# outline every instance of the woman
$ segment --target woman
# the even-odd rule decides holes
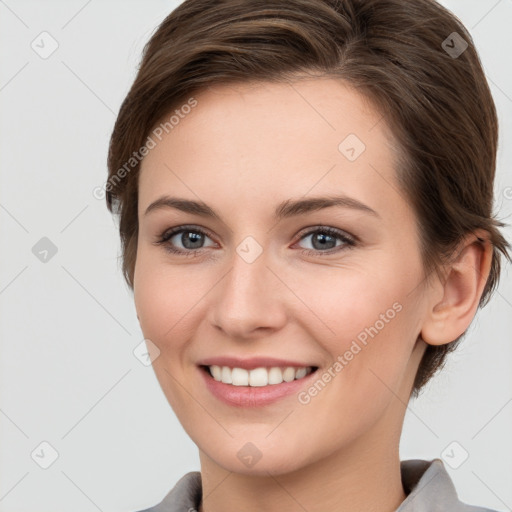
[[[453,15],[432,0],[271,0],[238,1],[186,0],[164,20],[147,45],[138,75],[121,108],[111,139],[106,190],[109,209],[119,215],[125,279],[133,290],[137,314],[159,382],[180,422],[200,451],[201,472],[188,472],[152,511],[307,510],[394,511],[419,510],[482,511],[461,503],[441,459],[399,461],[399,440],[408,400],[418,394],[463,337],[479,306],[485,304],[499,279],[501,254],[510,257],[492,208],[498,124],[494,104],[470,35]]]

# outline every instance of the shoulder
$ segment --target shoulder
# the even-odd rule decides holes
[[[178,481],[161,502],[150,508],[139,511],[137,512],[197,512],[201,499],[202,488],[201,485],[201,475],[199,471],[194,471],[186,474],[181,478]]]
[[[430,461],[417,459],[413,459],[401,461],[401,469],[402,483],[407,497],[395,512],[426,512],[431,510],[457,512],[498,512],[491,509],[470,505],[460,501],[453,483],[441,459],[437,458]]]

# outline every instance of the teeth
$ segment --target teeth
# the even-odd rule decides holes
[[[231,370],[227,367],[222,367],[221,370],[221,378],[222,382],[228,383],[232,383]]]
[[[250,371],[249,372],[245,371],[248,375],[248,384],[251,386],[264,386],[268,385],[268,371],[264,368],[257,368]],[[237,369],[233,369],[233,373],[234,371]]]
[[[296,379],[300,379],[312,372],[312,367],[302,367],[298,368],[292,367],[273,367],[269,368],[261,367],[250,370],[239,368],[232,368],[225,366],[212,365],[208,367],[213,378],[217,381],[238,386],[245,386],[258,387],[279,384],[283,382],[290,382]]]
[[[247,370],[239,368],[233,368],[231,372],[231,374],[232,384],[236,386],[247,386],[249,383],[249,373]],[[223,369],[223,374],[224,372],[224,367]]]

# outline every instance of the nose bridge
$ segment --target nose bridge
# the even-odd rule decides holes
[[[284,320],[284,312],[279,299],[279,281],[270,269],[270,251],[258,243],[255,238],[248,236],[235,248],[231,262],[231,268],[222,281],[215,298],[213,305],[213,322],[227,333],[242,337],[260,327],[275,328]]]
[[[265,249],[252,237],[247,237],[237,246],[233,255],[231,268],[224,286],[223,292],[224,298],[230,306],[241,310],[242,308],[257,308],[268,293],[270,287],[269,278],[271,273],[267,267],[269,264],[269,250]]]

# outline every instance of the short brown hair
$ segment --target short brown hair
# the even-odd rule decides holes
[[[493,248],[491,271],[480,301],[480,307],[487,302],[499,279],[501,253],[510,260],[509,245],[499,231],[504,224],[495,219],[492,212],[498,131],[496,109],[473,40],[463,25],[453,14],[433,0],[186,0],[165,18],[144,48],[142,61],[134,83],[122,104],[110,141],[106,198],[108,209],[119,216],[124,278],[132,290],[138,238],[138,179],[140,160],[127,170],[126,165],[135,151],[144,146],[151,131],[164,116],[194,93],[214,85],[250,81],[281,82],[303,74],[314,73],[339,79],[354,87],[377,105],[397,140],[402,156],[397,174],[401,188],[417,214],[425,272],[428,276],[450,254],[465,235],[479,228],[487,231]],[[462,336],[448,344],[439,346],[428,345],[415,378],[412,396],[417,396],[420,390],[444,363],[446,357],[457,345]]]

